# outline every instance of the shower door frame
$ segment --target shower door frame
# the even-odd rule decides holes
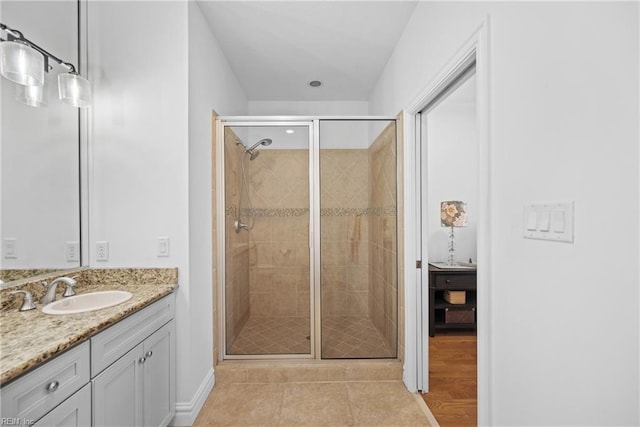
[[[217,207],[218,211],[217,218],[218,277],[220,301],[218,303],[219,319],[219,351],[221,360],[282,359],[313,359],[316,353],[315,324],[315,308],[316,304],[315,285],[315,265],[316,255],[314,250],[316,233],[315,229],[320,227],[315,212],[315,196],[318,186],[316,178],[319,174],[315,166],[315,159],[317,150],[313,120],[295,118],[273,117],[231,117],[219,116],[216,121],[216,171],[217,175],[216,186]],[[309,275],[310,299],[309,303],[310,339],[310,353],[265,354],[255,355],[231,355],[227,353],[226,334],[226,260],[225,256],[226,244],[226,216],[225,183],[224,132],[225,128],[242,127],[308,127],[309,164]]]
[[[397,116],[218,116],[215,121],[216,143],[216,200],[217,218],[216,222],[217,238],[217,251],[218,289],[220,297],[217,302],[218,312],[218,346],[219,360],[262,360],[285,359],[309,359],[322,360],[321,313],[321,269],[320,258],[321,246],[320,223],[320,121],[390,121],[397,123]],[[226,347],[225,281],[226,218],[225,213],[224,127],[251,127],[262,126],[266,127],[307,126],[309,130],[309,234],[310,254],[309,258],[310,314],[310,353],[300,354],[228,355]],[[398,292],[404,292],[404,283],[398,283]]]

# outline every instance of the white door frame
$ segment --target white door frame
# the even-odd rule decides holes
[[[491,246],[492,236],[490,214],[491,193],[489,95],[489,62],[488,45],[489,21],[487,17],[446,65],[405,110],[404,131],[405,139],[404,164],[405,200],[405,261],[406,269],[405,289],[406,313],[404,381],[410,391],[428,391],[428,274],[426,256],[422,251],[423,245],[420,185],[421,176],[420,165],[420,127],[416,125],[416,119],[429,103],[437,97],[475,60],[476,65],[477,97],[477,117],[479,150],[478,177],[479,192],[477,250],[477,302],[479,308],[477,312],[478,384],[478,425],[490,425],[492,420],[491,407],[491,334],[490,327],[491,323],[490,288],[492,274],[491,267]],[[411,267],[424,256],[424,269]]]

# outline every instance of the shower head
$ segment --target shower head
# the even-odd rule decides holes
[[[247,150],[247,152],[251,152],[257,147],[260,145],[267,146],[271,144],[272,142],[272,140],[267,138],[263,139],[262,139],[256,143]]]
[[[246,149],[246,153],[250,155],[250,160],[254,160],[259,154],[258,150],[256,152],[257,147],[261,145],[263,146],[267,146],[271,144],[273,140],[267,138],[263,139],[262,139],[248,149]]]

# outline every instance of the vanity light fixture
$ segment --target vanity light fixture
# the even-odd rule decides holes
[[[20,85],[33,86],[42,86],[44,83],[44,77],[45,59],[40,53],[28,45],[20,41],[3,41],[0,45],[0,56],[1,54],[0,71],[2,76],[11,81]]]
[[[16,100],[17,100],[27,105],[35,107],[43,107],[47,106],[46,92],[47,88],[46,85],[38,86],[29,86],[17,84],[16,87]]]
[[[43,97],[45,80],[44,75],[51,69],[47,61],[52,60],[68,69],[69,72],[58,74],[58,91],[60,100],[70,105],[81,108],[91,106],[91,91],[90,82],[78,74],[73,64],[64,61],[45,50],[36,44],[25,38],[22,32],[10,28],[4,24],[0,23],[0,29],[7,34],[7,40],[0,38],[0,74],[9,80],[27,88],[17,90],[17,99],[29,105],[36,106],[43,106],[47,104]]]
[[[69,73],[62,73],[58,75],[58,85],[59,97],[61,101],[79,108],[89,107],[91,104],[91,91],[90,82],[78,74],[70,63],[66,65],[71,65],[71,69]]]

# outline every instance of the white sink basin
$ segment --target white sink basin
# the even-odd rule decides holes
[[[112,290],[110,291],[103,291],[81,294],[55,301],[43,307],[43,313],[47,314],[56,315],[73,314],[99,310],[117,305],[127,301],[132,298],[132,293],[125,291]]]

